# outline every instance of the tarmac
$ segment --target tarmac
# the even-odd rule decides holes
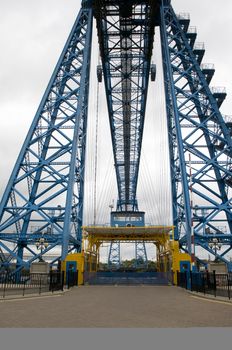
[[[0,328],[6,328],[102,328],[178,328],[213,327],[232,327],[232,303],[225,299],[210,297],[205,298],[195,293],[190,293],[183,289],[172,286],[142,286],[82,286],[73,288],[63,293],[45,294],[40,296],[28,295],[24,298],[15,298],[0,300]]]

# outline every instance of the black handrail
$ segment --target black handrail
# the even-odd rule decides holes
[[[64,287],[64,272],[56,271],[51,271],[48,273],[32,273],[21,271],[14,275],[10,272],[0,272],[0,298],[12,295],[20,295],[24,296],[27,294],[33,294],[38,293],[40,294],[45,292],[63,291]]]
[[[207,271],[203,272],[189,272],[186,271],[182,272],[177,272],[177,285],[180,287],[185,288],[198,293],[210,294],[216,297],[218,296],[231,298],[232,286],[232,273],[225,274],[221,274],[214,272],[216,271],[210,272]]]

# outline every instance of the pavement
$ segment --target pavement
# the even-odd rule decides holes
[[[0,327],[29,328],[103,328],[181,328],[204,327],[232,327],[232,303],[223,300],[203,298],[198,294],[192,294],[183,289],[172,286],[81,286],[72,289],[66,292],[52,295],[45,295],[38,297],[32,295],[22,299],[0,300]]]

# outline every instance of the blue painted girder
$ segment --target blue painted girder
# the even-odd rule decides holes
[[[209,87],[207,80],[199,64],[203,56],[203,51],[197,50],[192,47],[189,37],[186,33],[188,27],[183,19],[177,17],[170,3],[166,0],[161,7],[161,39],[165,90],[170,156],[170,164],[172,185],[173,219],[175,227],[175,238],[191,252],[191,225],[193,220],[196,243],[208,250],[209,235],[221,234],[220,241],[225,245],[231,244],[229,238],[232,231],[232,194],[230,182],[232,175],[231,169],[232,157],[232,149],[231,128],[219,111],[220,99]],[[191,190],[193,201],[192,209],[191,206]],[[201,241],[197,240],[197,235],[201,236]],[[225,260],[222,254],[221,259]]]
[[[0,246],[9,253],[11,258],[17,260],[18,268],[28,264],[23,258],[25,249],[32,254],[31,262],[39,258],[40,254],[35,250],[35,243],[42,235],[48,244],[48,248],[43,250],[43,254],[53,249],[62,247],[62,260],[67,254],[69,249],[81,250],[81,231],[83,211],[83,200],[85,157],[89,80],[92,28],[92,8],[88,7],[90,3],[86,1],[80,11],[40,104],[18,158],[0,205]],[[11,247],[16,244],[16,249]]]
[[[121,259],[121,255],[120,250],[121,252],[120,242],[118,241],[115,241],[111,242],[109,251],[108,262],[108,268],[111,269],[118,269],[120,266]]]
[[[136,267],[147,267],[148,262],[147,255],[146,246],[144,242],[136,242],[135,245],[135,253]]]
[[[144,122],[150,65],[154,34],[156,1],[151,2],[147,1],[137,1],[133,0],[126,2],[117,0],[113,1],[105,1],[97,2],[97,7],[95,11],[103,70],[110,123],[118,191],[118,200],[117,209],[120,211],[133,211],[138,210],[136,195],[139,166]]]

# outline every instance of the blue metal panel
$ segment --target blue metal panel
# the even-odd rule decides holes
[[[134,285],[140,284],[149,285],[169,285],[172,277],[169,273],[157,272],[145,272],[119,271],[121,272],[113,271],[114,272],[108,271],[99,271],[97,272],[84,272],[84,281],[90,285],[106,285],[106,284],[110,285],[114,284],[119,285],[133,284]]]
[[[190,261],[180,261],[180,272],[186,272],[184,271],[190,272],[191,270],[191,268]]]
[[[66,271],[73,271],[73,272],[77,271],[77,262],[75,261],[66,261]]]
[[[82,222],[86,135],[91,44],[92,30],[92,14],[91,1],[83,1],[83,7],[80,11],[38,109],[20,153],[4,194],[0,206],[0,231],[1,247],[10,254],[7,264],[13,259],[17,259],[17,270],[37,259],[50,250],[62,246],[62,260],[67,254],[69,249],[74,247],[77,251],[81,251],[81,230]],[[35,249],[35,243],[42,237],[46,244],[39,254]],[[29,262],[24,262],[23,254],[25,249],[33,255]]]

